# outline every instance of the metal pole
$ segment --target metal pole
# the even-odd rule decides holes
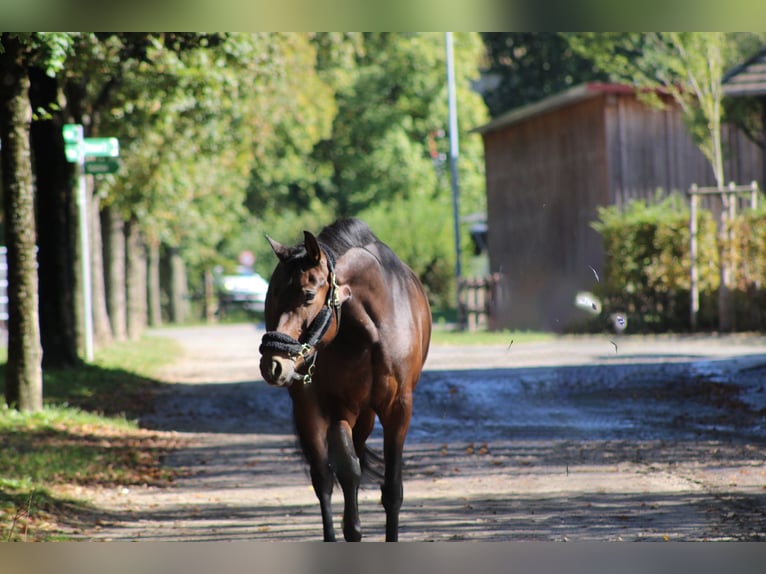
[[[452,33],[447,31],[445,35],[448,88],[449,139],[450,143],[450,166],[453,209],[455,243],[456,261],[455,275],[458,279],[462,276],[461,267],[461,253],[459,219],[459,189],[457,168],[458,154],[458,137],[456,108],[454,63]]]
[[[85,350],[85,357],[87,362],[92,362],[94,357],[93,338],[93,324],[92,301],[91,282],[90,253],[88,227],[90,218],[88,216],[86,175],[84,166],[85,155],[84,146],[81,142],[78,152],[78,200],[80,227],[81,264],[83,291],[83,303]]]
[[[697,211],[699,197],[697,193],[697,185],[693,184],[689,192],[690,194],[690,264],[691,271],[690,284],[690,326],[692,331],[696,331],[699,306],[698,266],[698,249],[697,236],[698,232],[697,215]]]
[[[762,132],[763,141],[762,146],[762,179],[761,184],[763,189],[766,189],[766,96],[761,96],[761,102],[762,110],[761,108]]]

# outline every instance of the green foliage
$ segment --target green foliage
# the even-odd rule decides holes
[[[762,205],[758,209],[745,211],[739,214],[728,224],[726,237],[721,242],[721,253],[730,266],[733,279],[732,292],[732,299],[735,327],[740,330],[756,329],[761,330],[766,329],[766,208]]]
[[[333,213],[329,206],[323,204],[314,198],[309,204],[310,208],[305,211],[299,211],[287,210],[270,214],[266,214],[262,217],[251,217],[243,232],[225,243],[222,248],[224,253],[228,254],[229,261],[236,261],[236,256],[242,249],[248,249],[256,255],[255,269],[268,280],[277,263],[277,259],[265,238],[267,235],[283,244],[296,244],[303,241],[303,231],[307,230],[316,234],[326,225],[332,221]]]
[[[446,72],[444,34],[346,34],[324,33],[312,35],[318,77],[330,88],[333,117],[329,133],[323,133],[319,142],[306,137],[301,141],[312,149],[307,155],[284,130],[277,133],[272,151],[257,159],[248,190],[248,205],[254,217],[240,238],[226,241],[221,248],[234,260],[239,249],[248,248],[257,254],[256,270],[268,278],[275,261],[262,235],[267,234],[282,242],[300,241],[302,229],[317,231],[339,216],[359,216],[423,278],[434,305],[450,305],[453,299],[454,252],[449,176],[446,161],[448,150]],[[486,121],[487,111],[479,95],[471,89],[471,82],[478,74],[483,48],[478,34],[456,34],[455,43],[460,154],[458,163],[462,214],[485,212],[483,147],[479,136],[468,131]],[[318,105],[328,94],[320,89],[309,105]]]
[[[41,67],[50,76],[54,76],[63,69],[71,53],[73,38],[78,34],[56,32],[14,33],[6,32],[2,36],[18,38],[28,51],[28,64]],[[0,39],[0,55],[4,50],[1,37]]]
[[[234,261],[239,250],[250,249],[257,254],[256,268],[267,277],[274,261],[262,236],[267,233],[283,242],[298,240],[303,229],[317,230],[339,216],[357,215],[404,201],[420,210],[428,199],[448,192],[447,156],[447,102],[444,34],[432,33],[229,33],[225,34],[159,33],[80,33],[68,37],[75,47],[62,72],[68,100],[84,107],[67,111],[86,122],[86,136],[119,137],[121,169],[115,174],[98,178],[98,190],[102,203],[120,209],[125,219],[136,218],[147,241],[179,249],[193,282],[201,270]],[[470,83],[478,77],[484,49],[479,34],[459,33],[454,42],[459,122],[461,214],[485,212],[483,149],[480,136],[469,131],[487,120],[486,107]],[[434,245],[427,258],[417,253],[416,262],[438,297],[447,298],[450,259],[442,257],[443,245]]]
[[[121,138],[122,169],[114,176],[102,179],[99,190],[105,201],[119,207],[127,217],[137,218],[147,239],[180,249],[192,272],[220,262],[219,247],[223,241],[237,234],[246,218],[245,198],[252,172],[263,174],[263,164],[271,167],[268,179],[280,178],[279,172],[291,172],[296,181],[310,172],[301,162],[318,139],[327,135],[334,110],[330,92],[325,90],[314,69],[315,55],[305,34],[231,34],[219,36],[181,35],[182,46],[165,35],[130,35],[86,36],[78,46],[80,56],[75,78],[99,68],[110,81],[105,84],[89,83],[89,99],[93,101],[110,85],[108,104],[100,113],[99,132]]]
[[[684,197],[674,195],[650,205],[643,201],[630,202],[624,209],[614,206],[599,208],[598,219],[591,226],[603,236],[606,257],[604,273],[596,290],[603,303],[603,315],[619,311],[628,314],[631,331],[679,331],[689,328],[690,267],[689,246],[689,212]],[[715,223],[710,211],[700,210],[698,224],[698,252],[699,288],[701,296],[700,327],[712,327],[715,319],[715,293],[718,288],[718,252]],[[603,324],[605,316],[598,320]]]
[[[694,32],[654,32],[650,33],[569,33],[565,34],[571,48],[579,55],[593,61],[598,69],[608,73],[612,79],[641,88],[657,104],[660,98],[651,97],[652,92],[659,91],[670,95],[683,110],[686,124],[699,148],[710,162],[718,185],[723,186],[725,182],[721,133],[721,121],[724,114],[722,81],[725,71],[749,55],[756,35],[748,33]]]
[[[586,81],[603,81],[609,78],[607,74],[596,69],[592,61],[572,50],[567,41],[561,34],[553,32],[494,32],[480,34],[487,49],[488,64],[485,71],[489,76],[497,79],[497,86],[490,88],[484,96],[493,118],[511,109],[540,100]]]
[[[642,201],[631,202],[623,209],[613,206],[599,209],[598,220],[591,226],[602,235],[606,257],[604,272],[595,292],[603,301],[602,316],[596,319],[601,326],[612,312],[627,313],[631,331],[681,331],[689,329],[690,271],[689,238],[689,213],[685,199],[676,194],[650,205]],[[714,329],[718,326],[718,292],[720,281],[719,263],[722,257],[731,270],[730,293],[734,310],[734,325],[737,330],[762,330],[766,327],[766,208],[743,211],[728,223],[724,233],[719,233],[712,212],[701,208],[698,217],[698,282],[700,297],[699,328]]]
[[[447,101],[444,34],[424,33],[420,34],[365,34],[355,60],[355,73],[351,82],[347,75],[334,86],[338,111],[333,126],[332,139],[316,147],[314,157],[318,163],[327,166],[328,177],[318,183],[317,195],[324,201],[333,204],[338,215],[356,215],[376,203],[405,198],[421,189],[430,190],[443,183],[444,162],[449,147],[446,135]],[[460,144],[460,180],[467,213],[484,210],[482,139],[468,131],[486,121],[486,109],[479,95],[471,90],[471,81],[477,77],[483,50],[479,36],[475,34],[460,34],[455,36],[455,62]],[[348,60],[325,63],[324,75],[334,78],[329,72]],[[431,153],[432,148],[439,154],[435,166]]]

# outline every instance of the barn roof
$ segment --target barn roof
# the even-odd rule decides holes
[[[728,96],[762,96],[766,95],[766,45],[756,54],[742,64],[734,68],[725,74],[722,81],[724,94]]]
[[[634,88],[628,85],[608,83],[585,83],[573,87],[565,91],[530,104],[515,108],[501,115],[487,123],[472,130],[479,133],[484,134],[501,129],[540,114],[606,93],[634,93]]]

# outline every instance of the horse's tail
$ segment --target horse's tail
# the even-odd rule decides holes
[[[364,452],[360,459],[362,471],[362,484],[382,484],[384,477],[384,472],[385,468],[384,461],[382,454],[366,446]]]

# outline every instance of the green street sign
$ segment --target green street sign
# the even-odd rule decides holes
[[[80,124],[65,124],[62,128],[62,132],[65,145],[65,153],[67,161],[75,164],[79,158],[79,147],[82,143],[83,139],[83,126]]]
[[[71,145],[67,144],[65,147],[65,153],[67,161],[71,163],[76,163],[79,157],[78,150],[78,145]]]
[[[86,161],[84,164],[84,170],[86,174],[97,175],[115,173],[119,168],[120,164],[118,160],[113,158],[99,158]]]
[[[66,144],[74,144],[76,145],[83,140],[83,126],[79,124],[66,124],[62,127],[63,137]]]
[[[110,138],[83,138],[84,152],[85,157],[119,157],[119,139],[112,137]]]

